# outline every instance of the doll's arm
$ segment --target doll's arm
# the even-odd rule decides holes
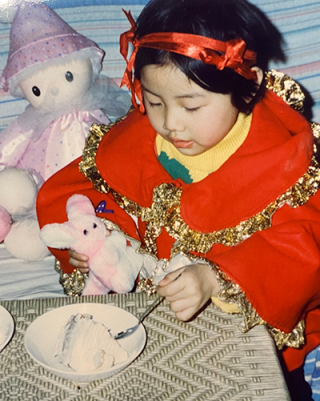
[[[99,125],[100,124],[108,125],[110,122],[109,118],[100,110],[94,110],[90,112],[90,117],[88,126],[85,132],[88,132],[91,125],[94,123]]]
[[[18,123],[16,119],[7,127],[1,131],[0,136],[0,166],[12,166],[14,167],[18,165],[20,159],[25,152],[30,142],[29,138],[31,133],[32,132],[23,132],[20,125]]]

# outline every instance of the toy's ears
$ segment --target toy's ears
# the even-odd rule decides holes
[[[76,241],[74,233],[74,228],[71,227],[66,223],[61,224],[55,223],[46,225],[42,228],[40,232],[40,236],[43,242],[48,246],[53,248],[62,249],[67,249],[71,247]]]
[[[89,198],[83,195],[77,194],[75,194],[68,199],[66,208],[68,216],[68,219],[71,220],[75,218],[77,218],[81,215],[95,215],[95,211],[93,206]]]

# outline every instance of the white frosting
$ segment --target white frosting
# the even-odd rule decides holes
[[[55,355],[60,363],[80,373],[89,373],[94,371],[107,369],[126,360],[129,357],[127,353],[112,336],[108,328],[101,323],[94,321],[92,315],[79,313],[75,315],[72,315],[62,330],[57,341],[55,349]]]

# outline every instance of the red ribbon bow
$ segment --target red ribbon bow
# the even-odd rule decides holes
[[[170,51],[203,61],[204,63],[216,65],[218,70],[222,70],[229,67],[247,79],[257,80],[256,72],[250,68],[256,61],[256,52],[246,49],[246,44],[242,39],[238,38],[225,42],[197,35],[169,32],[147,34],[141,38],[134,39],[136,28],[136,24],[130,12],[123,10],[127,17],[131,25],[131,29],[120,36],[120,52],[127,64],[126,70],[122,79],[121,86],[126,85],[131,92],[132,96],[132,104],[142,112],[145,110],[143,105],[141,85],[138,79],[134,78],[132,72],[137,52],[140,47],[145,47]],[[134,48],[129,60],[127,59],[129,48],[131,42]],[[140,101],[138,106],[137,99]]]
[[[126,61],[127,67],[122,79],[120,87],[126,85],[131,92],[132,103],[135,108],[140,110],[143,113],[145,110],[143,104],[142,96],[142,92],[140,83],[137,79],[133,79],[132,71],[136,55],[139,48],[137,45],[137,41],[133,39],[135,34],[136,28],[136,24],[132,16],[131,11],[127,12],[123,10],[129,21],[131,25],[131,29],[121,34],[120,39],[120,52],[123,57]],[[129,49],[129,43],[133,43],[134,49],[132,53],[129,62],[127,58]],[[139,106],[137,102],[136,97],[137,97],[139,101]]]

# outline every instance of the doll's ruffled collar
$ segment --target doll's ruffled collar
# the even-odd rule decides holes
[[[100,109],[111,119],[113,119],[126,114],[131,105],[130,97],[126,92],[122,90],[109,78],[100,76],[91,87],[84,97],[79,98],[77,102],[69,105],[62,105],[55,110],[47,109],[38,109],[29,104],[24,112],[18,118],[18,123],[31,141],[35,141],[39,139],[42,133],[53,121],[57,121],[61,117],[69,114]]]

